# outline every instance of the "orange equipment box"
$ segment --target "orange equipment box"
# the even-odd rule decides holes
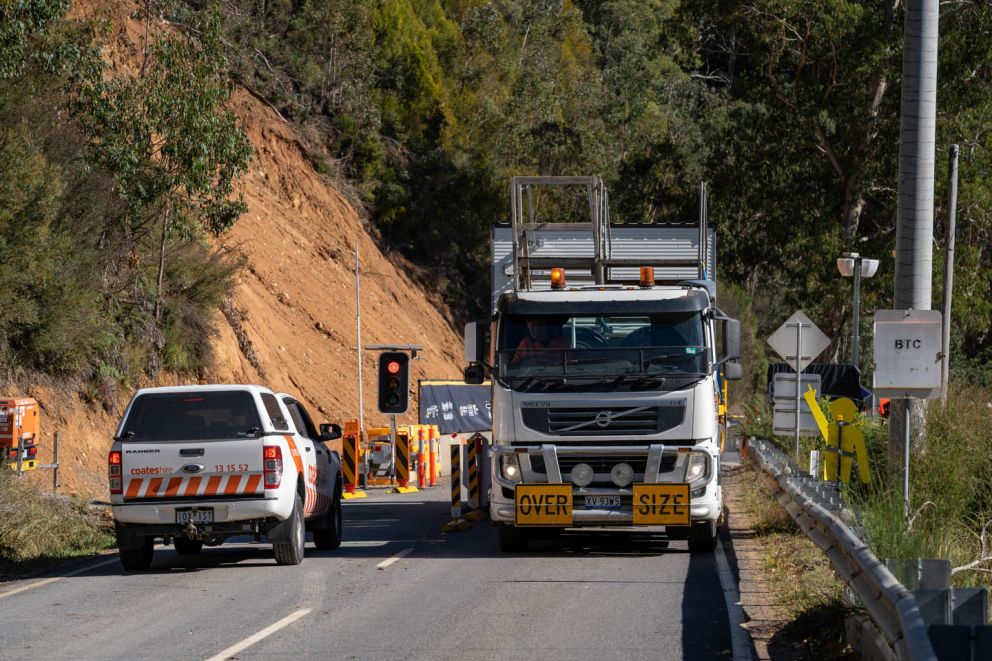
[[[10,462],[12,466],[16,466],[19,450],[22,457],[22,470],[32,470],[37,462],[37,450],[36,445],[40,439],[40,415],[37,401],[31,398],[0,398],[0,453],[0,457]]]

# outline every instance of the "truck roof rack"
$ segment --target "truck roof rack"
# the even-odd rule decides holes
[[[515,176],[510,181],[512,247],[512,275],[516,291],[532,290],[532,277],[535,271],[558,267],[584,274],[591,285],[630,284],[632,279],[620,277],[619,271],[642,266],[696,268],[700,280],[707,280],[708,230],[707,186],[701,183],[700,193],[698,253],[694,259],[665,257],[645,258],[614,257],[607,190],[601,176]],[[540,187],[585,187],[588,200],[589,222],[538,222],[534,191]],[[540,257],[531,254],[529,236],[556,231],[575,233],[588,231],[592,234],[593,255],[549,254],[545,250]],[[658,284],[678,284],[686,279],[682,277],[669,282],[662,280]]]

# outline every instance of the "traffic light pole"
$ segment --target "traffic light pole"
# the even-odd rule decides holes
[[[395,484],[395,472],[396,450],[396,438],[397,434],[396,419],[396,414],[390,416],[391,424],[390,438],[391,444],[390,480],[390,485]]]

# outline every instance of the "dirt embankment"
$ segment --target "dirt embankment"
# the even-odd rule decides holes
[[[218,248],[234,248],[247,259],[230,301],[215,316],[214,363],[205,381],[229,383],[258,383],[299,396],[316,420],[338,422],[358,417],[357,336],[355,313],[354,251],[357,244],[362,266],[362,344],[423,344],[422,359],[412,362],[411,379],[414,397],[417,379],[458,377],[461,367],[461,340],[449,322],[450,316],[435,293],[417,285],[411,264],[394,253],[386,254],[366,230],[358,213],[328,179],[315,171],[293,129],[264,104],[243,90],[236,90],[231,103],[255,147],[255,158],[240,185],[249,209],[230,232],[218,241]],[[64,492],[106,498],[105,456],[120,412],[108,413],[72,392],[60,392],[57,388],[25,386],[17,393],[35,397],[42,403],[44,460],[48,461],[53,431],[61,432]],[[376,352],[365,352],[363,361],[366,425],[386,422],[375,409]],[[128,2],[117,2],[122,18],[134,7]],[[127,19],[129,37],[141,33],[132,20]],[[48,471],[34,478],[50,485]],[[415,422],[416,408],[413,404],[407,419]],[[187,382],[165,376],[162,383]]]

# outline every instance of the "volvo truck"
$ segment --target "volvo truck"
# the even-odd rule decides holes
[[[715,235],[707,220],[705,187],[701,187],[699,223],[611,224],[606,189],[600,177],[514,177],[511,181],[511,222],[492,227],[492,318],[465,326],[466,382],[477,383],[492,378],[493,445],[490,449],[490,516],[497,528],[501,550],[522,551],[540,529],[595,528],[650,531],[687,541],[691,552],[712,552],[723,517],[720,462],[726,380],[739,378],[740,326],[717,307]],[[582,196],[581,205],[553,197],[567,189]],[[575,209],[589,215],[575,222]]]

